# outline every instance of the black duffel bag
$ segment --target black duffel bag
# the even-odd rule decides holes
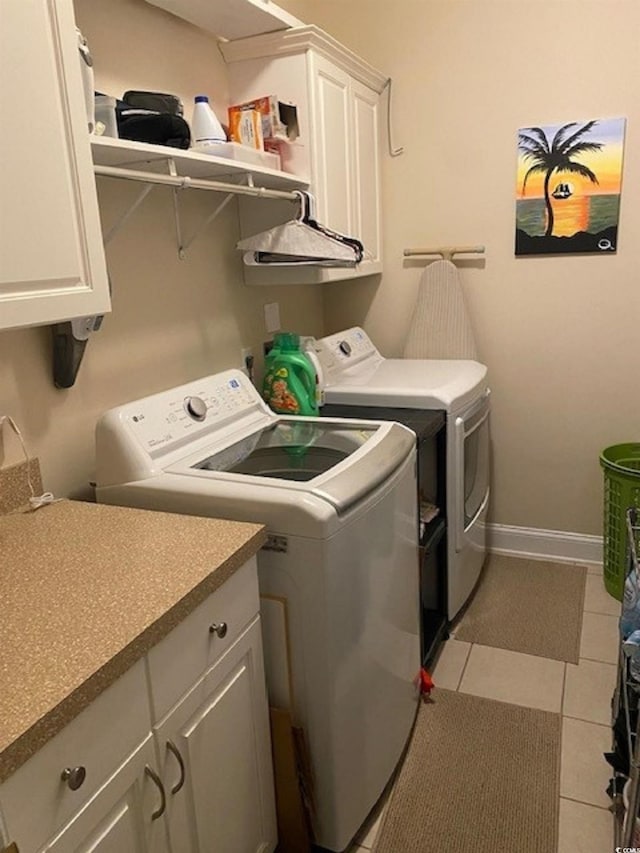
[[[179,99],[172,95],[152,92],[127,91],[116,104],[116,115],[119,138],[168,146],[183,149],[189,148],[191,140],[190,128],[182,115],[182,104]]]

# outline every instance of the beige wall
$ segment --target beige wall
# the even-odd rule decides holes
[[[459,264],[482,359],[488,364],[493,392],[494,522],[595,534],[601,532],[602,485],[597,455],[604,446],[640,438],[640,400],[634,375],[640,337],[640,292],[637,269],[637,246],[640,229],[640,98],[638,90],[640,31],[640,5],[634,0],[400,0],[283,0],[282,5],[300,17],[323,27],[394,79],[394,143],[406,147],[404,156],[384,159],[384,229],[385,271],[379,286],[373,281],[331,286],[325,303],[327,331],[362,322],[386,355],[400,354],[422,268],[402,262],[402,249],[413,246],[481,243],[487,247],[484,262]],[[618,252],[615,256],[517,258],[513,257],[516,130],[528,125],[620,116],[628,117]]]
[[[258,357],[265,334],[263,304],[278,300],[283,327],[314,335],[322,333],[322,296],[319,287],[248,288],[243,284],[240,254],[234,248],[238,235],[236,201],[194,242],[185,261],[177,260],[171,191],[157,187],[107,248],[107,260],[113,287],[113,312],[105,317],[102,330],[91,339],[74,388],[57,391],[51,380],[50,333],[48,327],[0,332],[0,414],[11,414],[22,429],[31,453],[40,457],[45,487],[58,495],[89,497],[94,465],[93,434],[96,418],[107,408],[241,363],[240,347],[251,346]],[[194,93],[209,93],[220,116],[226,108],[225,68],[214,38],[140,0],[75,0],[77,20],[94,54],[97,89],[119,96],[128,88],[168,91],[182,96],[189,116]],[[140,190],[138,186],[100,178],[99,187],[103,228],[109,228]],[[193,192],[184,194],[185,230],[187,236],[223,197],[217,194]],[[0,439],[0,466],[20,459],[19,443],[7,432]]]

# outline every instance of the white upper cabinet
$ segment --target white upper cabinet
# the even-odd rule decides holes
[[[299,25],[301,22],[269,0],[146,0],[151,4],[159,7],[199,27],[225,39],[239,39],[262,33]]]
[[[298,109],[299,137],[286,151],[288,169],[308,181],[316,203],[316,217],[323,225],[362,240],[365,250],[365,258],[356,268],[280,267],[247,267],[244,280],[251,284],[306,283],[339,280],[381,272],[380,98],[387,79],[327,34],[312,25],[220,44],[228,68],[230,100],[235,103],[266,95],[276,95],[279,100],[296,104]],[[250,200],[241,203],[241,226],[243,236],[249,236],[273,225],[275,215],[280,223],[294,217],[295,211],[291,205],[282,205],[276,214],[272,204],[259,206]]]
[[[0,210],[0,329],[49,323],[80,316],[103,313],[110,310],[109,290],[89,141],[72,2],[68,0],[3,0],[0,16],[0,107],[6,126],[0,137],[0,180],[3,200]]]
[[[313,187],[316,199],[318,218],[323,222],[330,223],[334,230],[347,234],[355,234],[354,226],[355,212],[351,188],[353,184],[352,151],[354,142],[351,130],[350,76],[322,55],[311,55],[312,82],[315,89],[315,112],[312,143],[315,160]]]
[[[381,265],[382,253],[380,178],[380,149],[379,145],[380,111],[380,98],[378,93],[356,80],[351,80],[351,112],[353,145],[352,184],[353,206],[355,221],[355,232],[360,238],[370,254],[371,263]]]

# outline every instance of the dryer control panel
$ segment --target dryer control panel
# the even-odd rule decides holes
[[[375,364],[381,361],[382,357],[371,340],[361,327],[353,327],[340,332],[317,340],[315,350],[324,372],[325,383],[329,385],[337,381],[344,372],[358,366],[363,368],[370,363]]]

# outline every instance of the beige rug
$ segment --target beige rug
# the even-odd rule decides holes
[[[581,566],[512,558],[490,554],[473,599],[455,631],[456,639],[578,664],[587,569]]]
[[[422,704],[404,763],[393,789],[374,848],[374,853],[507,853],[557,853],[558,826],[561,722],[559,715],[436,688],[432,704]]]

